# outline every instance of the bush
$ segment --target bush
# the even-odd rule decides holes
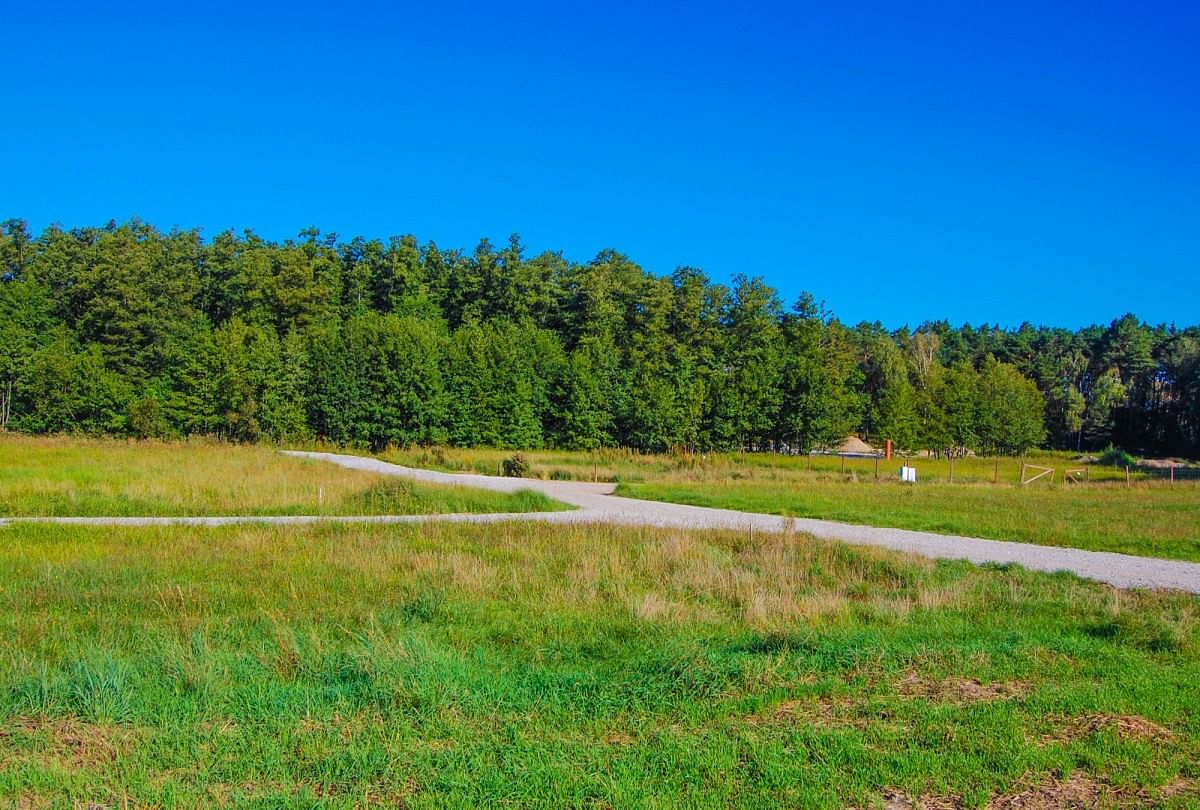
[[[159,401],[153,397],[146,397],[131,403],[128,407],[128,422],[130,434],[137,438],[141,439],[158,438],[167,438],[170,432],[170,428],[168,424]]]
[[[509,477],[526,477],[530,471],[530,465],[528,459],[524,453],[519,452],[505,459],[502,466],[504,476]]]
[[[1122,467],[1132,467],[1136,465],[1136,461],[1131,454],[1110,444],[1099,456],[1098,463],[1105,466]]]

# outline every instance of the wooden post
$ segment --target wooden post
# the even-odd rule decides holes
[[[1175,480],[1175,466],[1172,462],[1170,469],[1170,481],[1173,483]]]
[[[845,474],[845,455],[840,455],[841,474]]]
[[[998,483],[998,473],[999,463],[997,459],[994,463],[994,471],[993,482],[994,484]]]
[[[876,482],[879,482],[879,468],[880,456],[877,454],[875,457],[875,478]]]
[[[1125,466],[1125,472],[1126,482],[1127,488],[1130,484],[1130,470],[1128,465]]]
[[[1026,463],[1023,462],[1021,466],[1021,481],[1023,485],[1025,483]]]
[[[949,459],[949,482],[952,483],[954,479],[953,474],[953,458],[952,455]]]
[[[1085,466],[1084,471],[1085,477],[1085,481],[1091,482],[1090,481],[1090,468]]]

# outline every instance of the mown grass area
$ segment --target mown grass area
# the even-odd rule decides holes
[[[0,516],[140,516],[405,514],[545,511],[565,507],[536,492],[500,493],[464,488],[424,484],[342,468],[329,463],[285,456],[269,448],[208,442],[129,442],[58,437],[47,438],[0,434]]]
[[[512,524],[131,529],[24,525],[0,529],[0,794],[20,806],[64,805],[447,806],[869,807],[904,795],[979,805],[1032,795],[1075,806],[1090,797],[1128,804],[1196,805],[1200,788],[1200,600],[1183,595],[1118,591],[1072,578],[933,561],[804,537]]]

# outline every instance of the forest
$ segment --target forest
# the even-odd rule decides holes
[[[377,449],[390,445],[438,444],[524,448],[771,449],[798,452],[835,444],[851,433],[908,449],[1018,454],[1036,446],[1085,450],[1112,445],[1139,452],[1200,456],[1200,326],[1148,325],[1131,314],[1083,329],[952,325],[948,319],[890,331],[877,323],[844,324],[807,292],[789,305],[755,272],[718,284],[692,266],[659,276],[611,249],[582,264],[551,251],[530,257],[516,234],[500,247],[484,239],[471,251],[443,248],[410,236],[344,239],[311,228],[282,243],[228,230],[207,240],[198,229],[162,231],[140,220],[67,230],[54,224],[38,234],[15,218],[0,225],[0,428],[31,433],[71,432],[138,437],[214,436],[241,442],[326,442]]]

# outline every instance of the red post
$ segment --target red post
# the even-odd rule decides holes
[[[887,439],[885,445],[885,460],[891,460],[893,455],[893,443],[891,439]]]

